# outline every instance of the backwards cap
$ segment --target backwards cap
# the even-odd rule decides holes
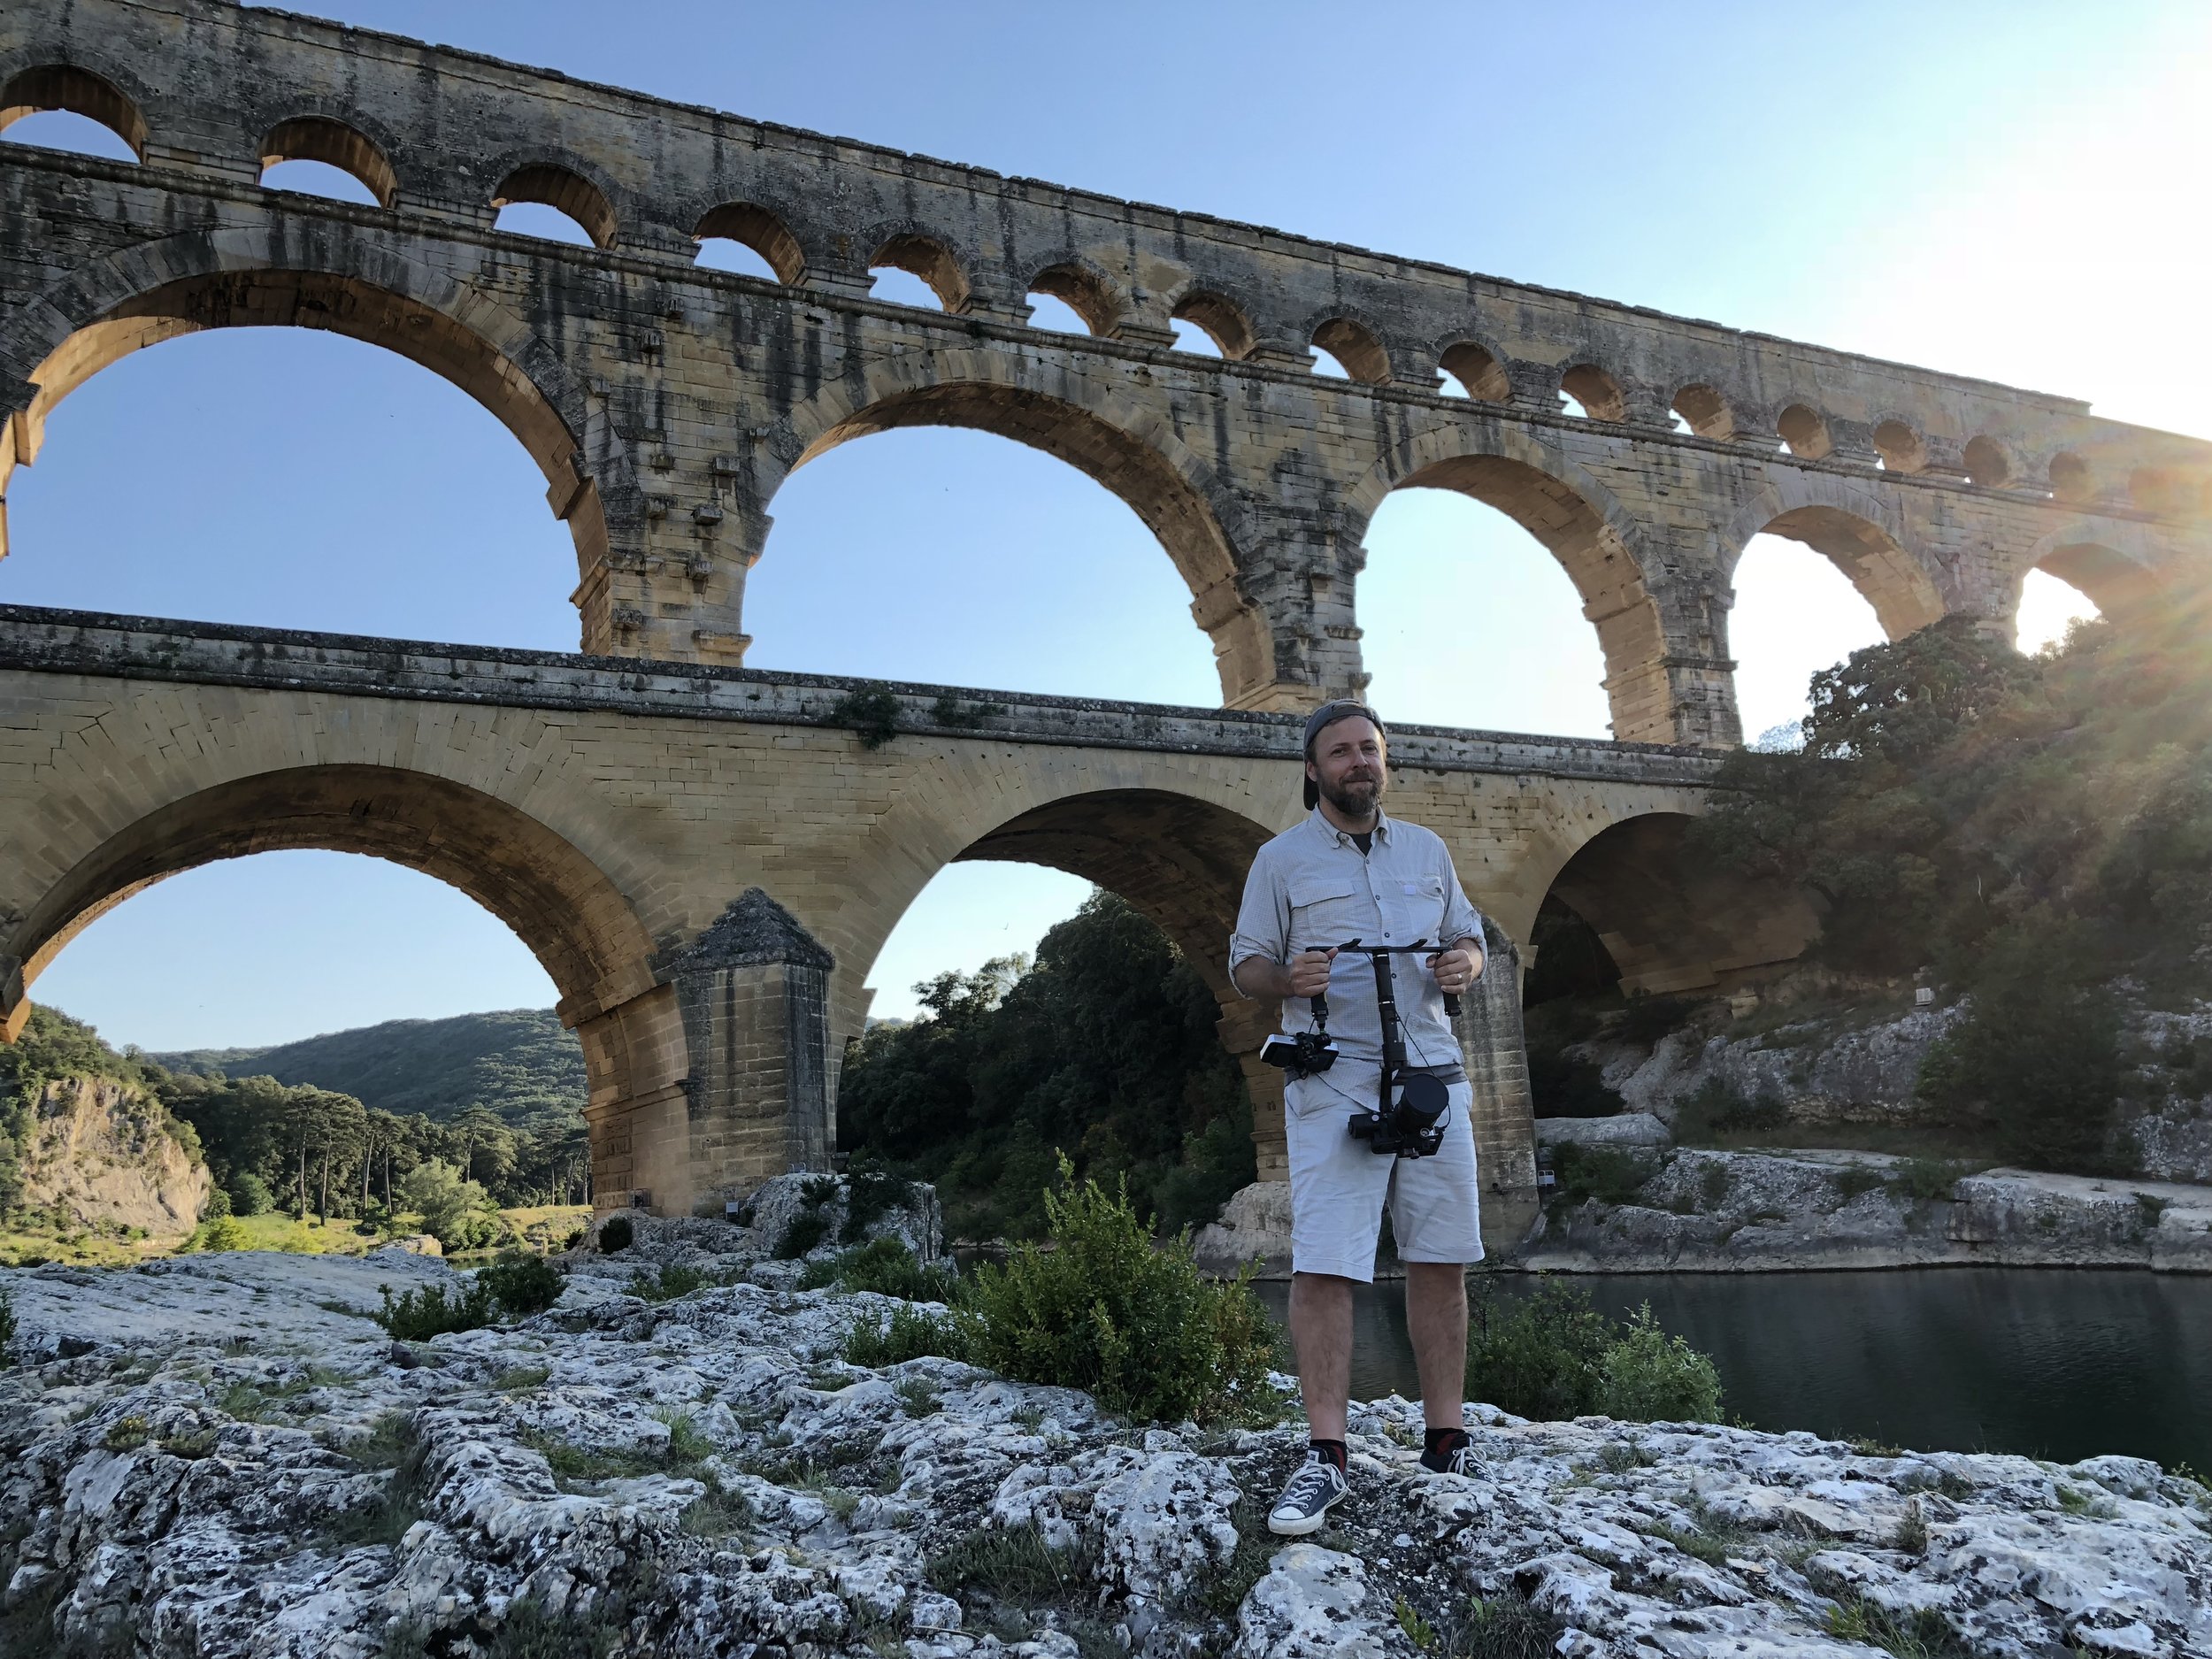
[[[1387,735],[1383,723],[1370,707],[1354,699],[1339,699],[1325,703],[1309,716],[1304,727],[1302,752],[1306,760],[1312,760],[1315,741],[1326,727],[1348,718],[1364,718],[1374,725],[1379,734]],[[1318,803],[1318,788],[1310,777],[1304,780],[1303,791],[1304,806],[1310,810]]]

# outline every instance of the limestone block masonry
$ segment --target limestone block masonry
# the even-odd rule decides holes
[[[1738,741],[1727,622],[1736,558],[1762,530],[1805,541],[1847,571],[1894,636],[1955,611],[2006,626],[2026,572],[2047,566],[2111,611],[2141,600],[2177,561],[2202,559],[2212,446],[2093,418],[2084,403],[799,131],[229,0],[18,0],[0,13],[0,120],[63,108],[107,124],[133,149],[134,165],[12,145],[0,169],[0,479],[36,457],[47,411],[83,380],[130,350],[194,329],[256,323],[329,328],[402,351],[483,400],[531,450],[576,541],[583,649],[610,655],[738,664],[745,572],[768,553],[772,497],[795,469],[848,438],[918,423],[979,426],[1039,447],[1084,470],[1133,506],[1185,576],[1232,708],[1290,709],[1363,685],[1355,598],[1370,515],[1397,488],[1458,489],[1514,516],[1563,562],[1602,642],[1616,737],[1704,746]],[[265,165],[312,158],[351,172],[374,207],[263,188]],[[572,246],[493,229],[500,204],[539,201],[568,212],[595,245]],[[709,236],[749,245],[778,278],[757,281],[692,263]],[[870,271],[891,266],[921,276],[941,311],[872,300]],[[1090,329],[1081,336],[1028,326],[1033,295],[1064,298]],[[1209,334],[1219,357],[1171,349],[1177,320]],[[1317,378],[1308,352],[1329,350],[1350,378]]]
[[[726,667],[487,649],[0,607],[0,1026],[19,1029],[38,973],[88,920],[155,879],[213,858],[310,846],[381,856],[449,881],[508,923],[546,966],[586,1049],[598,1199],[676,1215],[719,1205],[787,1167],[818,1167],[833,1141],[838,1065],[867,1016],[866,974],[890,929],[930,879],[954,859],[1013,858],[1070,871],[1120,893],[1173,937],[1222,1002],[1221,1036],[1253,1083],[1263,1176],[1282,1176],[1280,1076],[1256,1060],[1275,1010],[1240,998],[1225,978],[1225,947],[1253,850],[1300,814],[1299,717],[894,685],[896,735],[871,749],[838,707],[856,681]],[[1405,727],[1394,732],[1394,807],[1446,837],[1471,894],[1494,919],[1494,972],[1464,1015],[1492,1221],[1503,1240],[1532,1214],[1534,1166],[1513,952],[1563,869],[1605,849],[1619,827],[1684,823],[1701,808],[1717,759],[1699,751]],[[1638,901],[1596,922],[1655,984],[1711,984],[1797,953],[1815,925],[1787,894],[1744,891],[1723,905],[1686,876],[1665,894],[1667,867],[1640,845],[1623,880]]]

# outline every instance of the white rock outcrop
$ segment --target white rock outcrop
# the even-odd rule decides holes
[[[154,1271],[0,1271],[21,1329],[0,1384],[0,1651],[51,1653],[72,1644],[157,1659],[360,1659],[528,1652],[802,1659],[1074,1659],[1108,1654],[1414,1657],[1417,1632],[1455,1641],[1478,1622],[1502,1620],[1563,1659],[1878,1655],[1882,1643],[2012,1659],[2074,1648],[2117,1655],[2212,1655],[2212,1493],[2138,1460],[2103,1456],[2068,1467],[1993,1455],[1876,1455],[1814,1437],[1700,1425],[1532,1424],[1471,1407],[1479,1471],[1463,1479],[1418,1470],[1419,1409],[1396,1398],[1355,1407],[1349,1429],[1354,1494],[1319,1536],[1286,1548],[1263,1532],[1263,1507],[1303,1451],[1291,1426],[1210,1432],[1112,1423],[1081,1393],[1012,1383],[943,1358],[866,1371],[838,1358],[851,1326],[887,1309],[885,1298],[727,1284],[649,1302],[610,1272],[576,1273],[551,1311],[518,1324],[396,1345],[365,1317],[379,1289],[452,1283],[444,1263],[397,1253],[365,1260],[249,1255],[189,1257]]]

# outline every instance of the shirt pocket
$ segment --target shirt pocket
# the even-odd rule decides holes
[[[1290,944],[1293,954],[1302,950],[1342,944],[1360,933],[1363,911],[1352,882],[1347,878],[1333,877],[1294,879],[1287,886],[1291,913]]]
[[[1448,910],[1444,879],[1434,874],[1418,874],[1384,883],[1378,883],[1394,942],[1409,943],[1417,939],[1425,939],[1433,943],[1444,943],[1440,937]]]

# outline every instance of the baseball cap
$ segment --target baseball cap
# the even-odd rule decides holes
[[[1347,718],[1364,718],[1374,725],[1379,734],[1386,735],[1386,730],[1379,716],[1368,706],[1355,699],[1337,699],[1323,703],[1308,717],[1303,729],[1302,752],[1304,758],[1310,760],[1316,738],[1328,726]],[[1310,810],[1316,806],[1319,798],[1317,787],[1312,778],[1306,778],[1303,786],[1304,806]]]

